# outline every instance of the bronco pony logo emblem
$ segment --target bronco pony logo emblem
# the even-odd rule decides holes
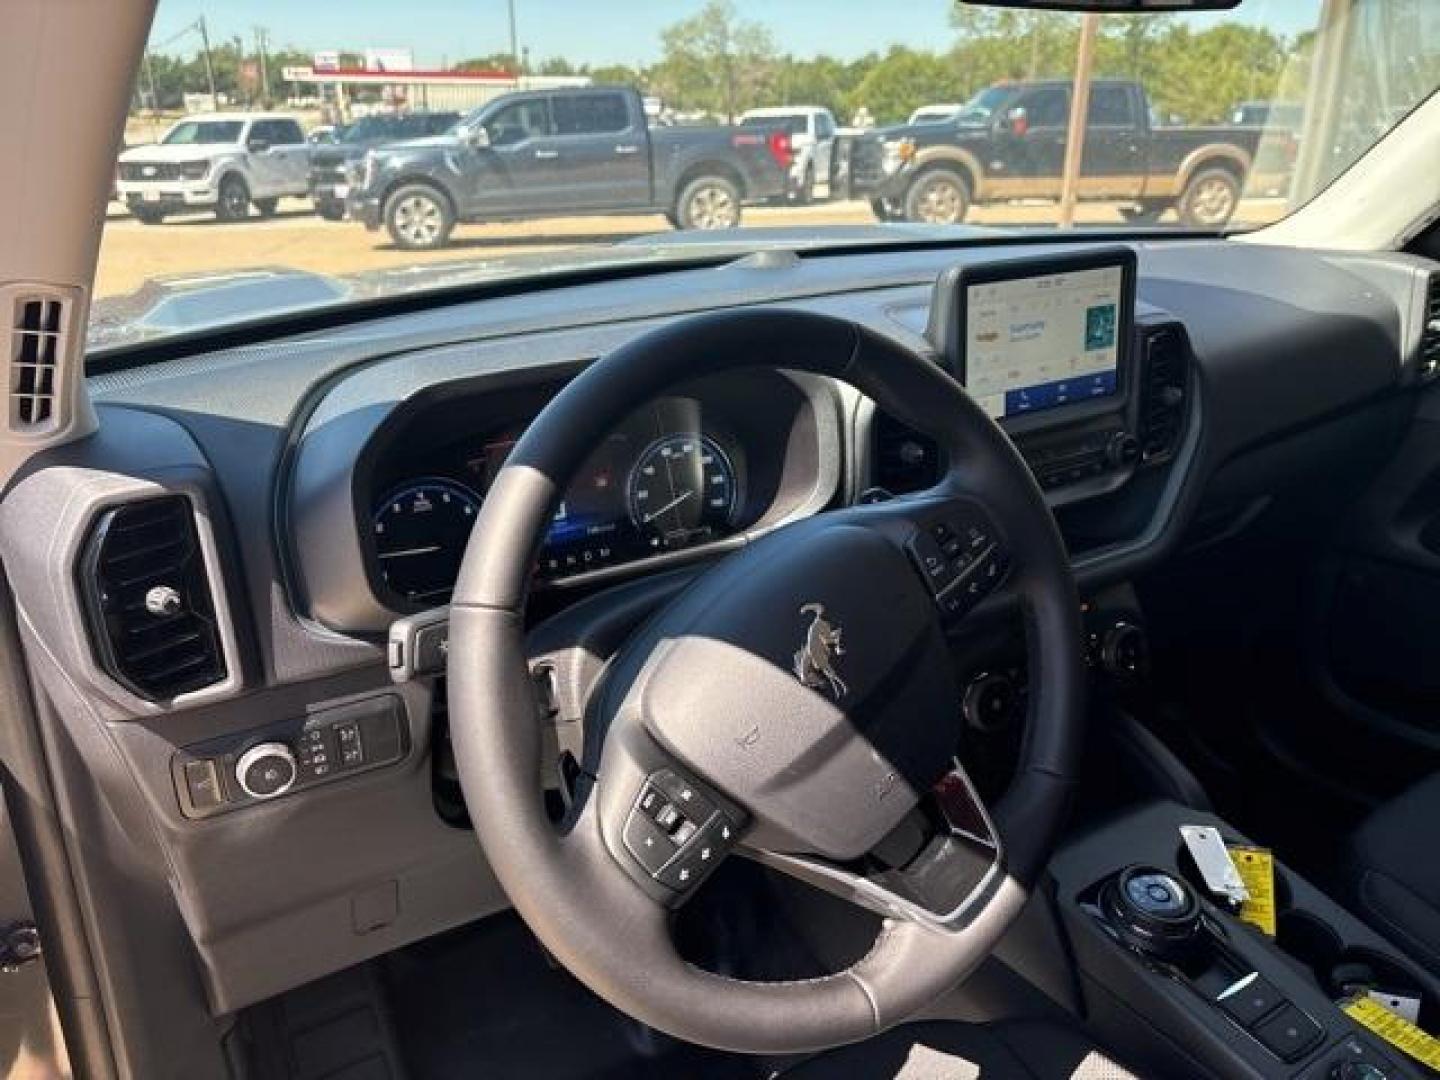
[[[824,605],[817,603],[807,603],[800,608],[800,613],[812,616],[812,620],[807,630],[803,647],[794,654],[793,670],[796,677],[805,686],[818,690],[827,688],[838,702],[848,691],[848,686],[836,671],[835,660],[844,653],[842,641],[842,629],[826,619]]]

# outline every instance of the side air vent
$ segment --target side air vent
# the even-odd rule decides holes
[[[1422,379],[1430,379],[1440,372],[1440,274],[1430,276],[1427,292],[1419,353],[1419,374]]]
[[[1189,366],[1187,339],[1178,327],[1166,326],[1149,331],[1144,340],[1140,395],[1140,435],[1143,461],[1147,464],[1164,462],[1174,455],[1183,434],[1189,399]]]
[[[9,428],[16,432],[48,432],[58,424],[57,394],[57,370],[64,344],[62,337],[68,324],[68,298],[38,294],[21,294],[15,299],[11,316],[11,339],[9,373]]]
[[[873,459],[871,473],[871,483],[897,495],[922,490],[931,486],[939,480],[941,468],[939,448],[933,440],[907,427],[885,413],[876,411],[873,425]]]
[[[148,700],[166,700],[222,681],[227,674],[208,577],[190,500],[176,494],[124,505],[105,512],[95,524],[84,547],[78,575],[93,644],[102,668],[125,687]]]

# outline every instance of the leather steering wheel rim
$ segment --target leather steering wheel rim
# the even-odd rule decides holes
[[[551,401],[518,442],[487,496],[468,546],[451,606],[448,666],[451,734],[466,802],[491,868],[531,930],[574,975],[617,1008],[678,1038],[746,1053],[801,1053],[863,1039],[902,1021],[949,989],[984,960],[1019,913],[1049,858],[1074,786],[1082,734],[1085,683],[1078,600],[1067,554],[1043,496],[1011,442],[954,380],[918,353],[846,320],[786,309],[756,308],[686,318],[645,334],[591,366]],[[549,821],[541,793],[542,727],[525,651],[524,607],[535,553],[566,487],[600,439],[640,407],[687,381],[747,366],[809,372],[850,383],[891,415],[938,440],[950,465],[931,500],[977,499],[994,520],[1014,562],[1006,588],[1016,596],[1025,623],[1031,685],[1029,716],[1014,780],[990,816],[1004,850],[964,918],[940,927],[925,919],[888,918],[870,953],[846,971],[804,982],[762,983],[731,979],[698,969],[678,956],[668,934],[669,908],[624,870],[614,831],[646,777],[637,746],[676,741],[639,722],[618,723],[607,739],[594,790],[563,834]],[[919,497],[848,511],[849,519],[785,527],[789,551],[804,543],[838,548],[837,558],[878,546],[862,536],[869,520],[929,505]],[[642,681],[649,660],[636,647],[630,674]],[[769,537],[752,545],[758,558]]]

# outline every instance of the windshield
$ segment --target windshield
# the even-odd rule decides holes
[[[761,127],[774,130],[782,130],[792,135],[801,134],[807,132],[807,120],[804,115],[788,114],[765,114],[763,115],[748,115],[742,118],[741,122],[742,126],[753,127]]]
[[[1014,93],[1009,86],[995,86],[981,91],[959,108],[956,114],[961,121],[988,122],[995,110]]]
[[[244,123],[240,121],[187,121],[178,124],[168,132],[162,141],[168,145],[201,144],[224,144],[238,142]]]
[[[160,0],[145,61],[140,64],[98,265],[91,346],[125,344],[316,303],[346,304],[450,285],[634,263],[731,259],[762,248],[982,242],[1023,232],[1239,232],[1273,224],[1314,197],[1429,96],[1440,82],[1440,0],[1244,0],[1231,11],[1090,16],[932,1],[897,8],[862,0],[775,4],[769,0],[612,0],[583,6],[570,0],[426,0],[422,15],[383,0],[353,0],[338,21],[311,7],[230,0],[207,0],[201,37],[195,0]],[[246,112],[258,112],[243,172],[202,161],[146,158],[145,144],[234,144]],[[362,149],[342,159],[318,151],[312,133],[330,129]],[[456,139],[419,139],[453,128]]]

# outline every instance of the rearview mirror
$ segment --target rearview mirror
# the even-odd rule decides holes
[[[271,148],[271,143],[263,139],[252,139],[247,144],[247,149],[253,153],[260,153],[266,151]]]
[[[467,131],[467,140],[471,146],[477,149],[486,149],[491,146],[491,142],[488,130],[482,125],[477,125]]]
[[[956,0],[957,6],[1019,8],[1033,10],[1065,11],[1102,14],[1152,13],[1157,14],[1176,12],[1211,10],[1231,10],[1238,6],[1240,0]]]

